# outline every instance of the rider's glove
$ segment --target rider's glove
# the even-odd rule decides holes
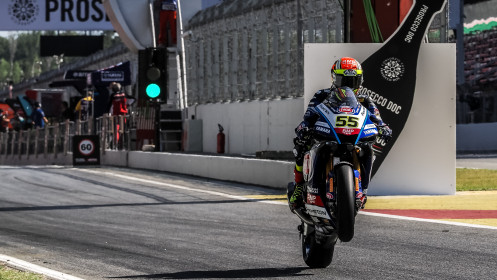
[[[388,142],[391,140],[392,136],[392,131],[389,127],[388,125],[383,125],[378,127],[379,135],[380,138],[384,140],[386,141],[384,142]]]
[[[303,139],[298,137],[295,137],[293,140],[295,146],[298,147],[303,147],[307,146],[308,142],[308,140],[307,139]]]
[[[295,130],[297,137],[298,138],[304,142],[308,140],[310,136],[309,134],[309,130],[310,130],[307,122],[303,120]]]

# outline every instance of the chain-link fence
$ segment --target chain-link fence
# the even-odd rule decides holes
[[[249,1],[232,1],[227,4],[202,12],[190,21],[188,28],[191,33],[185,38],[186,61],[188,89],[188,105],[220,102],[295,97],[303,95],[303,44],[308,43],[343,43],[343,14],[342,1],[336,0],[275,0],[271,1],[251,0]],[[427,37],[430,42],[446,42],[447,13],[443,12],[435,17]]]
[[[262,99],[273,99],[281,97],[303,96],[303,43],[311,42],[328,43],[342,41],[342,23],[343,13],[338,0],[293,0],[291,1],[275,1],[268,5],[258,4],[240,15],[225,10],[226,18],[191,27],[192,35],[186,40],[187,74],[189,93],[188,98],[189,104],[215,102]],[[298,37],[303,38],[299,43]]]

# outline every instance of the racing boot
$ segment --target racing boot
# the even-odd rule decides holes
[[[303,184],[295,184],[294,190],[289,199],[289,204],[290,208],[292,211],[299,208],[302,208],[304,205],[303,197],[302,196],[303,192],[303,188],[304,188]]]
[[[360,197],[361,202],[361,206],[360,209],[364,209],[367,201],[367,189],[363,189],[363,193],[361,199]]]
[[[303,195],[304,185],[304,181],[302,171],[302,167],[297,165],[296,166],[294,170],[295,182],[290,185],[289,184],[288,193],[288,198],[289,206],[292,212],[296,209],[301,208],[304,206]]]

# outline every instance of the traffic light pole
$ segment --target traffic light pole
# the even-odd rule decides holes
[[[155,137],[156,141],[155,146],[155,150],[156,152],[160,152],[161,150],[161,125],[160,121],[161,115],[161,102],[158,100],[156,100],[154,104],[155,104]]]
[[[144,98],[147,102],[148,106],[154,108],[155,112],[154,122],[155,128],[155,151],[161,151],[161,104],[165,104],[167,101],[167,53],[165,48],[148,48],[139,51],[138,88],[139,94],[139,98]]]

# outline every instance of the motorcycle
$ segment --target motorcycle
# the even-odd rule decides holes
[[[364,168],[360,162],[360,158],[372,152],[372,146],[378,135],[378,130],[376,126],[370,119],[371,113],[360,103],[350,88],[340,88],[346,97],[338,106],[332,105],[328,99],[315,107],[320,116],[311,131],[310,150],[305,153],[303,167],[304,185],[303,198],[305,207],[292,210],[301,220],[301,224],[298,228],[300,233],[303,259],[310,268],[324,268],[331,264],[335,245],[338,239],[344,242],[349,242],[354,235],[355,216],[365,203],[365,197],[362,192],[361,178],[364,177]],[[292,195],[295,185],[291,182],[288,186],[288,199]]]

